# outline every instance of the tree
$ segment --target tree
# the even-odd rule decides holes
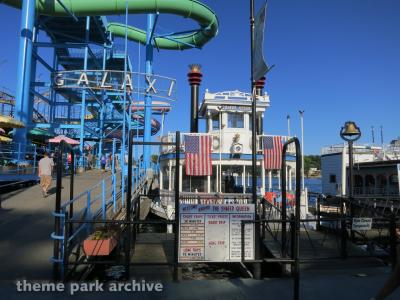
[[[321,167],[321,159],[319,155],[305,155],[304,158],[304,171],[307,175],[311,167],[312,168],[317,168],[319,171]]]

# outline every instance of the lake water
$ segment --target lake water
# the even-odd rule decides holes
[[[323,192],[322,191],[322,183],[321,178],[306,178],[305,181],[305,185],[308,189],[308,191],[319,193]]]
[[[321,178],[305,178],[305,185],[308,189],[309,192],[321,193],[322,191],[322,185]],[[274,189],[278,189],[279,185],[279,183],[278,179],[274,177],[272,180],[272,188]],[[251,176],[248,180],[246,177],[248,183],[247,187],[249,187],[251,182]],[[261,180],[262,179],[258,178],[258,186],[261,186]],[[295,187],[295,181],[293,178],[292,182],[293,186],[293,190]],[[237,182],[240,183],[241,181],[241,177],[237,177]],[[268,188],[268,178],[266,178],[266,185]]]

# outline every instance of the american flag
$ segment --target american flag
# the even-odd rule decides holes
[[[211,154],[211,145],[212,141],[211,136],[207,135],[185,135],[185,157],[186,171],[186,175],[197,176],[205,176],[212,175]]]
[[[268,136],[263,138],[264,160],[264,168],[267,169],[279,169],[281,168],[282,156],[282,137],[280,136]]]

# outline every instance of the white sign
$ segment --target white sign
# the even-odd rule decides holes
[[[372,226],[372,218],[353,218],[352,226],[352,230],[370,230]]]
[[[211,204],[207,205],[201,204],[181,204],[180,209],[179,262],[190,262],[203,261],[218,262],[241,261],[242,252],[241,243],[241,220],[254,220],[255,213],[253,204]],[[245,224],[245,259],[250,260],[254,259],[254,224]]]

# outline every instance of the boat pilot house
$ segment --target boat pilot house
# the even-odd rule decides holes
[[[181,150],[179,187],[181,192],[228,193],[246,193],[251,191],[251,137],[252,131],[251,94],[235,91],[212,93],[206,90],[203,101],[199,108],[198,117],[205,120],[205,133],[181,133]],[[279,176],[280,160],[275,163],[279,163],[279,167],[269,169],[265,164],[264,155],[264,138],[270,137],[272,142],[279,139],[280,147],[288,137],[276,136],[270,136],[264,134],[263,121],[265,111],[270,105],[269,97],[266,93],[257,95],[257,129],[257,174],[261,179],[258,183],[258,192],[262,193],[268,189],[272,189],[272,176]],[[160,190],[173,190],[175,169],[175,150],[173,146],[163,146],[160,151]],[[289,191],[292,187],[292,178],[294,174],[294,161],[290,161],[289,156],[288,167],[288,172]],[[175,141],[175,132],[162,137],[162,141]],[[206,135],[206,140],[202,139]]]

